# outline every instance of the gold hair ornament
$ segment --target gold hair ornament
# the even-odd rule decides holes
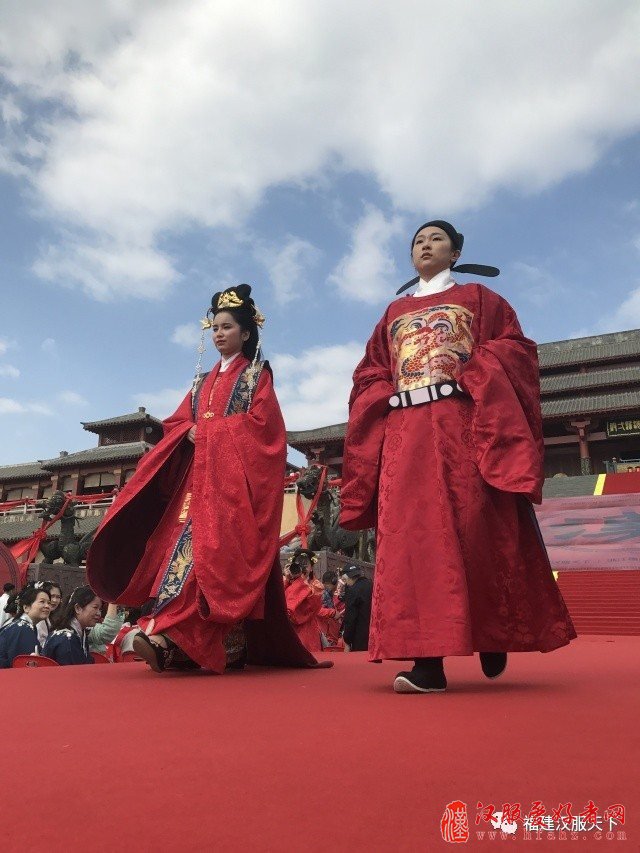
[[[226,308],[233,309],[241,308],[243,305],[243,300],[239,298],[235,291],[230,290],[222,293],[218,300],[216,310],[220,311]]]

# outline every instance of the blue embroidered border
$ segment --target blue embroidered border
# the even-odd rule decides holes
[[[154,616],[171,601],[179,595],[193,567],[193,554],[191,528],[191,519],[189,519],[184,528],[177,542],[159,588],[153,612]]]

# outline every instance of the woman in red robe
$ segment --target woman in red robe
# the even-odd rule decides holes
[[[545,653],[566,644],[576,635],[552,573],[531,504],[541,502],[543,448],[536,344],[522,334],[515,312],[504,299],[481,284],[458,285],[449,270],[460,255],[463,238],[450,224],[438,219],[419,228],[412,242],[412,259],[420,278],[417,293],[393,301],[376,327],[355,373],[344,453],[340,525],[353,530],[377,527],[376,566],[369,649],[370,659],[414,660],[413,671],[399,673],[393,685],[397,692],[432,692],[446,689],[443,657],[479,652],[483,671],[489,677],[498,677],[506,666],[507,652],[539,650]]]
[[[133,607],[145,606],[148,615],[137,622],[143,630],[134,639],[134,648],[157,673],[172,665],[197,665],[222,673],[227,666],[241,667],[244,662],[289,666],[316,666],[315,660],[300,643],[287,618],[279,557],[279,539],[286,454],[286,434],[268,363],[259,360],[259,327],[264,320],[250,297],[251,287],[239,285],[214,295],[208,325],[222,360],[209,373],[199,377],[175,413],[164,424],[164,437],[143,459],[100,526],[88,555],[87,574],[93,589],[104,599]]]
[[[322,609],[322,587],[318,588],[314,582],[312,565],[317,559],[313,553],[306,549],[297,549],[288,565],[288,581],[285,587],[285,596],[288,616],[295,631],[302,644],[311,652],[317,652],[322,651],[320,613]]]

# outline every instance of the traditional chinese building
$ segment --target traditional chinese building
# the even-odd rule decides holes
[[[627,331],[542,344],[538,347],[545,451],[545,476],[590,474],[632,470],[640,466],[640,330]],[[309,462],[319,462],[330,466],[337,474],[341,473],[345,430],[346,424],[342,423],[303,431],[288,432],[288,443],[304,454]]]
[[[98,435],[98,447],[73,453],[62,451],[57,458],[0,467],[0,502],[25,501],[0,513],[0,540],[8,544],[29,537],[42,522],[30,500],[46,498],[58,489],[78,495],[105,495],[104,500],[76,511],[79,521],[77,532],[82,535],[96,527],[113,498],[114,491],[122,487],[132,476],[140,459],[162,436],[162,423],[141,407],[135,412],[100,421],[83,423],[83,428]],[[59,523],[50,528],[52,536],[59,531]]]
[[[97,447],[71,453],[63,451],[55,458],[0,467],[0,541],[10,544],[28,537],[42,524],[33,500],[45,499],[58,489],[77,495],[104,495],[102,499],[88,505],[78,506],[76,510],[78,521],[76,532],[81,536],[96,528],[106,510],[111,504],[115,493],[129,481],[142,457],[163,437],[162,422],[148,413],[142,406],[136,412],[92,422],[83,422],[84,429],[98,435]],[[289,514],[284,521],[288,524],[291,515],[291,528],[295,523],[295,502],[289,501]],[[50,528],[50,537],[58,534],[61,526],[57,523]],[[294,465],[287,464],[287,474],[298,469]]]

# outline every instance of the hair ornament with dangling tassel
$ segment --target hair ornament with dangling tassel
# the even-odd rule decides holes
[[[212,328],[215,315],[221,311],[227,311],[232,314],[240,325],[251,333],[247,345],[250,349],[249,355],[243,346],[243,354],[250,360],[251,364],[246,370],[249,379],[259,376],[258,364],[262,354],[262,345],[260,332],[265,322],[265,317],[255,304],[251,296],[251,286],[245,283],[230,287],[223,291],[215,293],[205,317],[201,321],[201,335],[197,351],[198,355],[192,389],[194,395],[202,379],[202,357],[205,350],[205,332]]]

